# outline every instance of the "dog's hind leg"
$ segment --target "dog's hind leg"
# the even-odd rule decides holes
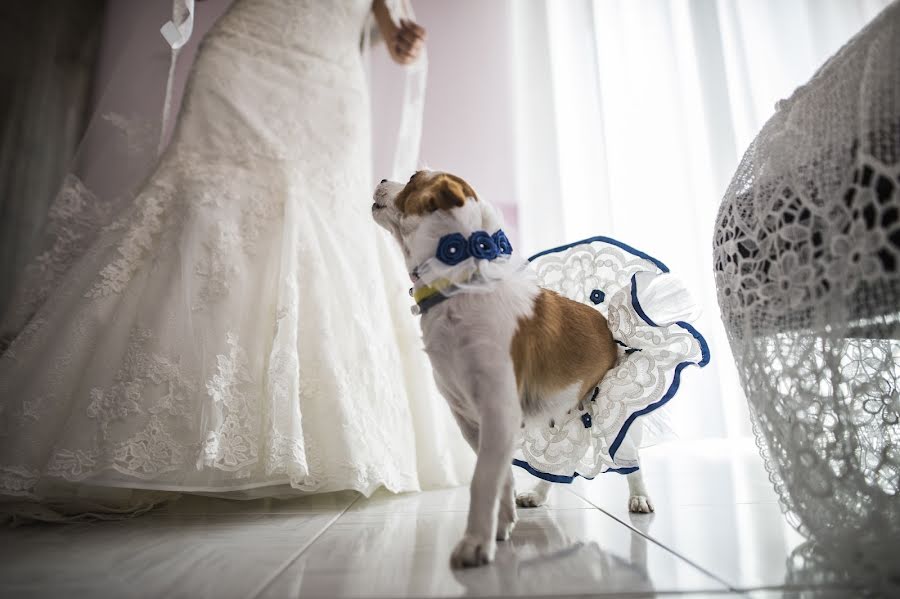
[[[629,488],[629,511],[635,513],[649,513],[655,511],[644,483],[641,470],[639,470],[627,475],[627,479]]]
[[[517,520],[516,505],[516,497],[512,469],[510,466],[500,493],[498,511],[498,525],[496,538],[499,542],[508,540],[515,526]]]
[[[519,493],[516,497],[516,503],[519,507],[528,508],[539,507],[545,505],[548,499],[552,483],[540,479],[537,484],[532,490]]]

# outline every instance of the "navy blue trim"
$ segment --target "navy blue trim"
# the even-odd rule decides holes
[[[530,257],[529,262],[547,254],[560,252],[571,248],[578,245],[587,244],[594,242],[604,242],[618,247],[638,257],[642,258],[651,262],[664,273],[669,273],[669,268],[659,260],[635,248],[617,240],[603,236],[596,236],[562,246],[542,251]]]
[[[690,333],[700,345],[701,353],[701,360],[695,363],[687,361],[679,363],[675,368],[672,384],[660,400],[647,406],[643,409],[630,415],[617,435],[609,450],[610,458],[614,459],[615,454],[625,437],[631,425],[636,418],[649,413],[668,402],[675,394],[679,388],[681,371],[688,366],[695,365],[702,368],[710,362],[710,353],[708,345],[704,337],[691,325],[681,320],[675,323]],[[636,310],[649,324],[656,326],[643,312],[637,300],[633,276],[632,281],[632,302]]]
[[[556,483],[569,484],[573,482],[576,476],[583,476],[576,472],[570,476],[545,473],[534,468],[526,461],[518,459],[513,459],[513,465],[520,467],[536,477],[551,482]],[[593,480],[593,477],[582,477],[588,480]]]
[[[513,465],[520,467],[536,477],[549,482],[564,484],[572,484],[577,476],[587,480],[592,480],[596,477],[588,477],[576,472],[571,476],[550,474],[538,470],[531,466],[528,462],[518,459],[513,459]],[[640,467],[627,467],[623,468],[602,470],[601,474],[614,473],[625,475],[638,471]]]
[[[637,295],[636,274],[631,277],[631,296],[632,304],[637,314],[649,325],[658,328],[657,324],[649,318],[649,316],[645,313],[640,304]]]
[[[604,473],[611,472],[620,474],[625,475],[638,471],[640,467],[624,467],[626,468],[610,469],[604,471]]]
[[[708,345],[704,337],[689,323],[682,321],[677,321],[676,324],[689,332],[698,342],[701,348],[701,361],[696,364],[700,367],[705,367],[710,362],[711,356]]]

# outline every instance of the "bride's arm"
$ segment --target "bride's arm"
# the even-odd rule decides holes
[[[399,26],[393,22],[386,0],[373,0],[372,8],[376,22],[390,54],[394,61],[400,64],[408,64],[415,61],[424,46],[425,36],[425,29],[412,21],[401,18]]]

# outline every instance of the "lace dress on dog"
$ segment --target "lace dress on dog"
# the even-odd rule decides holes
[[[694,309],[688,294],[663,263],[629,246],[609,238],[597,237],[540,253],[530,259],[541,286],[596,308],[606,317],[614,339],[619,346],[618,361],[589,396],[563,418],[542,426],[528,426],[522,430],[514,464],[547,481],[569,483],[577,476],[591,478],[602,472],[628,473],[637,470],[642,427],[648,416],[671,400],[678,390],[682,371],[689,365],[705,366],[709,361],[708,346],[702,335],[689,323]]]

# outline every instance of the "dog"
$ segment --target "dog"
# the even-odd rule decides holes
[[[497,541],[508,540],[517,522],[516,507],[533,507],[545,504],[552,483],[541,481],[534,490],[515,496],[511,463],[518,430],[528,423],[554,421],[586,399],[617,360],[617,348],[604,316],[595,309],[540,287],[524,270],[492,281],[489,292],[447,293],[447,286],[436,290],[421,280],[419,270],[434,257],[445,239],[466,239],[502,231],[498,213],[460,177],[445,172],[417,171],[406,184],[384,180],[375,188],[372,218],[392,235],[401,248],[413,285],[419,307],[427,308],[420,318],[425,350],[431,362],[437,387],[447,401],[463,435],[478,456],[470,489],[470,504],[466,531],[451,554],[451,568],[477,567],[493,561]],[[653,509],[639,471],[628,475],[631,511],[648,512]]]

